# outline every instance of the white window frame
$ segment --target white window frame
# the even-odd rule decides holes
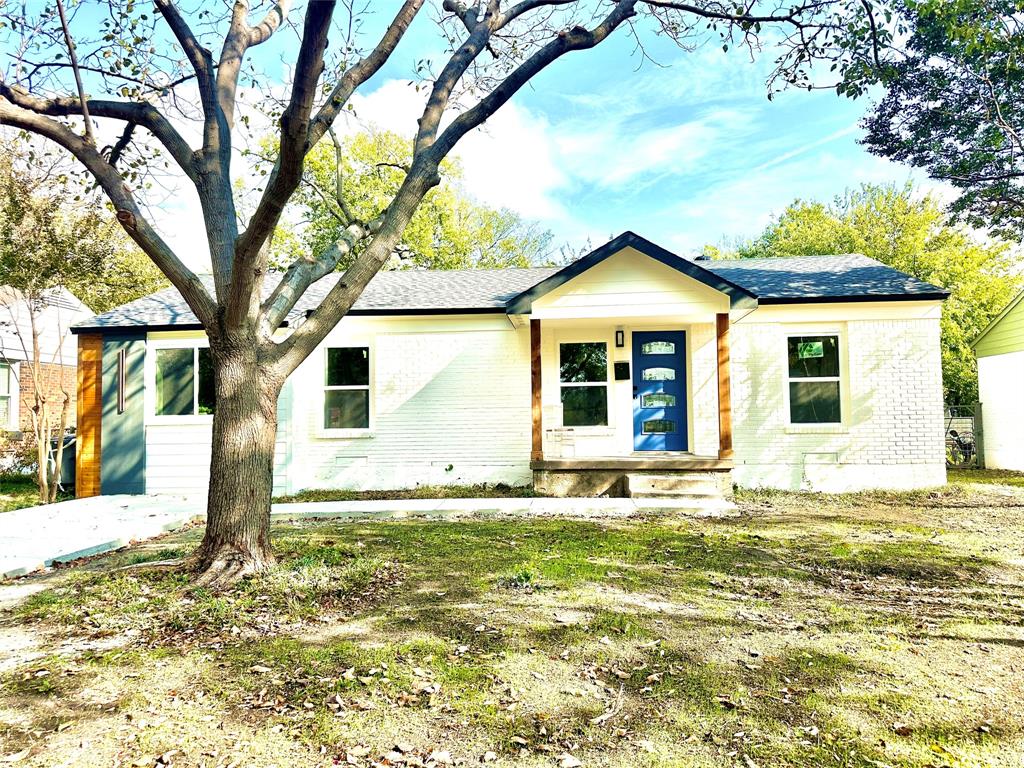
[[[343,342],[327,342],[323,345],[320,357],[319,380],[319,406],[317,414],[318,431],[321,436],[331,438],[357,438],[372,437],[375,423],[375,400],[374,396],[375,368],[375,350],[373,345],[367,341],[347,341]],[[368,394],[368,426],[355,428],[327,428],[324,423],[327,392],[337,390],[366,390]],[[344,348],[366,349],[369,357],[368,364],[368,383],[364,385],[327,385],[326,380],[327,376],[328,350]]]
[[[613,343],[607,338],[596,338],[592,336],[577,336],[576,335],[556,338],[557,357],[555,369],[558,385],[558,400],[560,419],[560,429],[600,432],[607,432],[613,427],[614,419],[612,404],[612,388],[611,371],[613,367],[612,353]],[[603,343],[606,348],[606,362],[605,377],[604,381],[586,382],[562,382],[561,377],[561,345],[566,344],[580,344],[582,343]],[[605,387],[606,401],[606,424],[584,426],[564,425],[564,411],[562,405],[562,392],[564,387]]]
[[[0,360],[0,377],[6,376],[7,382],[7,394],[0,394],[0,399],[7,399],[9,403],[8,410],[8,423],[0,423],[0,432],[5,431],[14,432],[19,431],[20,381],[17,361]]]
[[[147,339],[145,367],[145,411],[147,424],[212,424],[213,414],[198,414],[198,398],[199,394],[198,377],[198,349],[209,348],[209,341],[204,338]],[[193,349],[193,375],[194,379],[193,400],[194,413],[190,415],[162,415],[156,413],[156,361],[157,351],[165,349]]]
[[[848,430],[850,407],[848,393],[849,366],[846,343],[846,334],[843,329],[833,326],[815,326],[804,328],[792,326],[785,329],[782,341],[784,422],[788,433],[808,432],[829,433],[844,432]],[[790,339],[809,336],[837,336],[839,363],[839,375],[835,377],[811,377],[791,378],[789,371],[788,360]],[[839,381],[840,414],[840,422],[821,422],[813,423],[792,421],[790,386],[791,382]]]

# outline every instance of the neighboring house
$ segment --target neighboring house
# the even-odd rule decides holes
[[[68,290],[57,288],[46,292],[40,305],[32,309],[23,294],[9,287],[0,286],[0,432],[32,432],[31,410],[34,404],[35,383],[31,364],[33,353],[31,313],[35,312],[35,322],[39,336],[40,371],[42,378],[42,390],[54,402],[61,402],[64,389],[71,395],[73,405],[76,394],[76,372],[77,349],[76,336],[70,332],[71,325],[92,316],[93,312]],[[72,408],[71,427],[75,423]]]
[[[1024,471],[1024,371],[1024,291],[995,318],[973,343],[977,360],[984,463],[987,468]]]
[[[945,483],[939,321],[945,291],[859,255],[724,261],[685,260],[630,232],[568,266],[530,269],[381,272],[320,348],[290,377],[281,394],[274,482],[276,494],[311,488],[384,489],[443,483],[531,483],[555,495],[634,492],[643,472],[687,484],[686,472],[718,484],[837,491],[871,488],[919,488]],[[198,322],[173,288],[76,325],[83,369],[79,432],[100,446],[93,457],[80,453],[79,477],[92,473],[85,492],[204,493],[208,475],[213,399],[206,340]],[[336,273],[315,284],[287,320],[289,328],[299,324],[339,277]]]

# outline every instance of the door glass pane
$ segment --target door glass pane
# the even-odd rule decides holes
[[[655,420],[648,420],[643,422],[643,433],[647,434],[658,433],[667,433],[676,431],[676,425],[674,420],[657,419]]]
[[[607,345],[603,342],[585,342],[581,343],[560,343],[560,381],[565,382],[602,382],[607,380]]]
[[[643,380],[649,381],[675,380],[675,369],[665,367],[645,368],[642,375]]]
[[[331,386],[364,386],[369,384],[369,362],[368,347],[353,347],[351,348],[327,348],[327,358],[326,385]]]
[[[563,426],[595,426],[607,424],[607,386],[593,386],[583,387],[563,386],[561,390],[561,399],[563,410]]]
[[[654,394],[646,394],[642,395],[642,407],[647,408],[672,407],[676,405],[676,396],[664,393],[656,393]]]
[[[194,415],[194,348],[173,348],[171,349],[157,349],[155,357],[156,367],[155,383],[156,387],[156,415]]]
[[[340,429],[369,428],[369,391],[364,389],[356,390],[329,390],[325,392],[324,427],[328,429]]]
[[[841,423],[840,404],[840,386],[838,381],[821,382],[813,381],[811,382],[790,382],[790,414],[792,423]]]
[[[198,353],[198,405],[200,414],[210,414],[214,413],[215,401],[214,371],[211,354],[209,348],[199,348]]]
[[[788,340],[788,362],[790,378],[825,377],[840,376],[838,341],[838,336],[792,336]]]
[[[671,354],[675,354],[675,343],[667,341],[653,341],[642,344],[641,349],[642,354],[648,355]]]

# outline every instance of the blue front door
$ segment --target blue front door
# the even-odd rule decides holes
[[[686,378],[685,363],[685,331],[645,331],[632,333],[633,358],[634,448],[638,451],[686,451],[687,446]]]

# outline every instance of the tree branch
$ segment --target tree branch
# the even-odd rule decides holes
[[[458,0],[445,0],[444,9],[456,13],[463,21],[470,33],[468,37],[449,59],[435,81],[419,121],[419,128],[414,141],[413,158],[419,155],[433,143],[442,117],[454,89],[472,63],[487,46],[498,19],[497,13],[498,3],[494,0],[488,0],[488,7],[481,18],[478,7],[467,8]]]
[[[482,123],[504,104],[524,85],[546,67],[561,56],[571,51],[588,49],[600,43],[621,24],[636,14],[635,7],[639,0],[619,0],[601,23],[591,31],[579,26],[559,32],[556,37],[538,50],[513,71],[486,96],[470,109],[460,114],[444,131],[429,149],[435,163],[439,163],[465,134]]]
[[[259,299],[258,281],[262,279],[263,267],[257,263],[265,243],[277,226],[281,214],[301,180],[310,119],[319,81],[324,68],[324,55],[335,4],[334,0],[325,0],[310,5],[305,16],[303,33],[289,103],[281,117],[279,153],[265,189],[247,228],[238,239],[235,250],[235,260],[227,316],[228,323],[238,323],[249,313],[258,311]]]
[[[127,233],[167,276],[186,300],[200,321],[209,328],[215,321],[217,308],[199,278],[181,262],[173,251],[144,218],[128,187],[118,172],[100,154],[96,148],[59,121],[16,105],[4,98],[0,98],[0,124],[9,125],[50,139],[68,151],[89,170],[114,206],[118,220]]]
[[[147,129],[167,150],[190,179],[196,181],[195,154],[171,123],[153,106],[144,102],[133,102],[98,100],[87,100],[86,110],[95,117],[114,119],[137,124]],[[64,97],[44,98],[30,94],[17,86],[9,86],[0,79],[0,97],[23,109],[42,115],[53,117],[63,117],[73,115],[82,115],[85,111],[80,100],[71,96]]]
[[[215,70],[211,52],[202,46],[179,11],[173,0],[153,0],[156,6],[182,48],[195,73],[204,115],[204,150],[215,144],[217,140],[219,127],[216,119]]]
[[[86,96],[79,68],[76,50],[67,21],[62,0],[55,0],[63,33],[69,54],[69,58],[82,108],[85,136],[90,145],[95,147],[96,143],[91,121],[88,110]]]
[[[326,101],[312,121],[306,143],[307,152],[319,142],[357,88],[375,74],[388,59],[404,35],[412,21],[422,7],[424,0],[406,0],[403,4],[375,48],[355,65],[343,73]]]

